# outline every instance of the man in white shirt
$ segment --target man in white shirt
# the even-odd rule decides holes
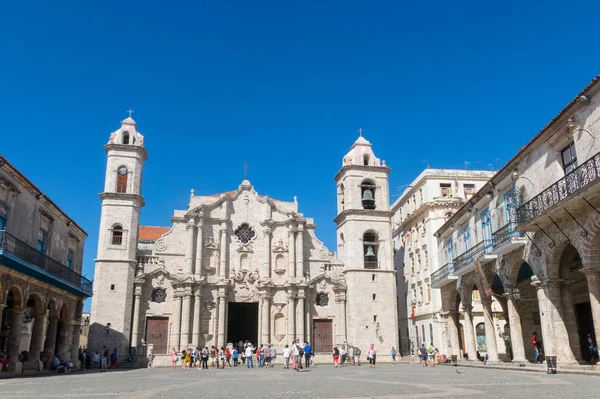
[[[248,344],[245,350],[245,354],[248,368],[254,368],[253,363],[253,348],[251,343],[248,343]]]
[[[294,344],[292,348],[293,362],[293,366],[296,371],[299,371],[299,365],[300,351],[299,347],[300,348],[299,344]]]
[[[285,345],[285,347],[283,350],[282,355],[284,359],[284,369],[289,369],[290,351],[290,349],[288,345]]]

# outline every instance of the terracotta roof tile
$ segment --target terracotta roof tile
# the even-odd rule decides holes
[[[140,241],[157,241],[160,237],[171,229],[170,227],[150,226],[139,226],[138,239]]]

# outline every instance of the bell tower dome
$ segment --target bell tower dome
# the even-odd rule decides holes
[[[338,257],[344,264],[344,276],[348,285],[347,302],[347,332],[348,342],[367,349],[370,344],[388,348],[398,345],[397,301],[396,296],[396,273],[393,262],[392,231],[393,213],[390,209],[388,175],[391,170],[385,163],[375,156],[370,142],[363,137],[361,128],[359,138],[355,141],[350,150],[343,158],[341,170],[336,174],[338,201],[338,213],[335,220],[337,227]]]

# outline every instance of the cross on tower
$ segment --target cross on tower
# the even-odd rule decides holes
[[[129,113],[129,117],[131,118],[131,114],[135,112],[131,109],[128,109],[130,110],[125,111]]]
[[[357,131],[359,132],[360,137],[362,137],[362,133],[365,131],[361,128],[360,127]]]
[[[248,171],[249,165],[245,162],[242,166],[244,169],[244,180],[248,180]]]

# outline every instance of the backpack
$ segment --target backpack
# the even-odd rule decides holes
[[[300,347],[299,350],[299,356],[303,356],[304,354],[304,349]]]

